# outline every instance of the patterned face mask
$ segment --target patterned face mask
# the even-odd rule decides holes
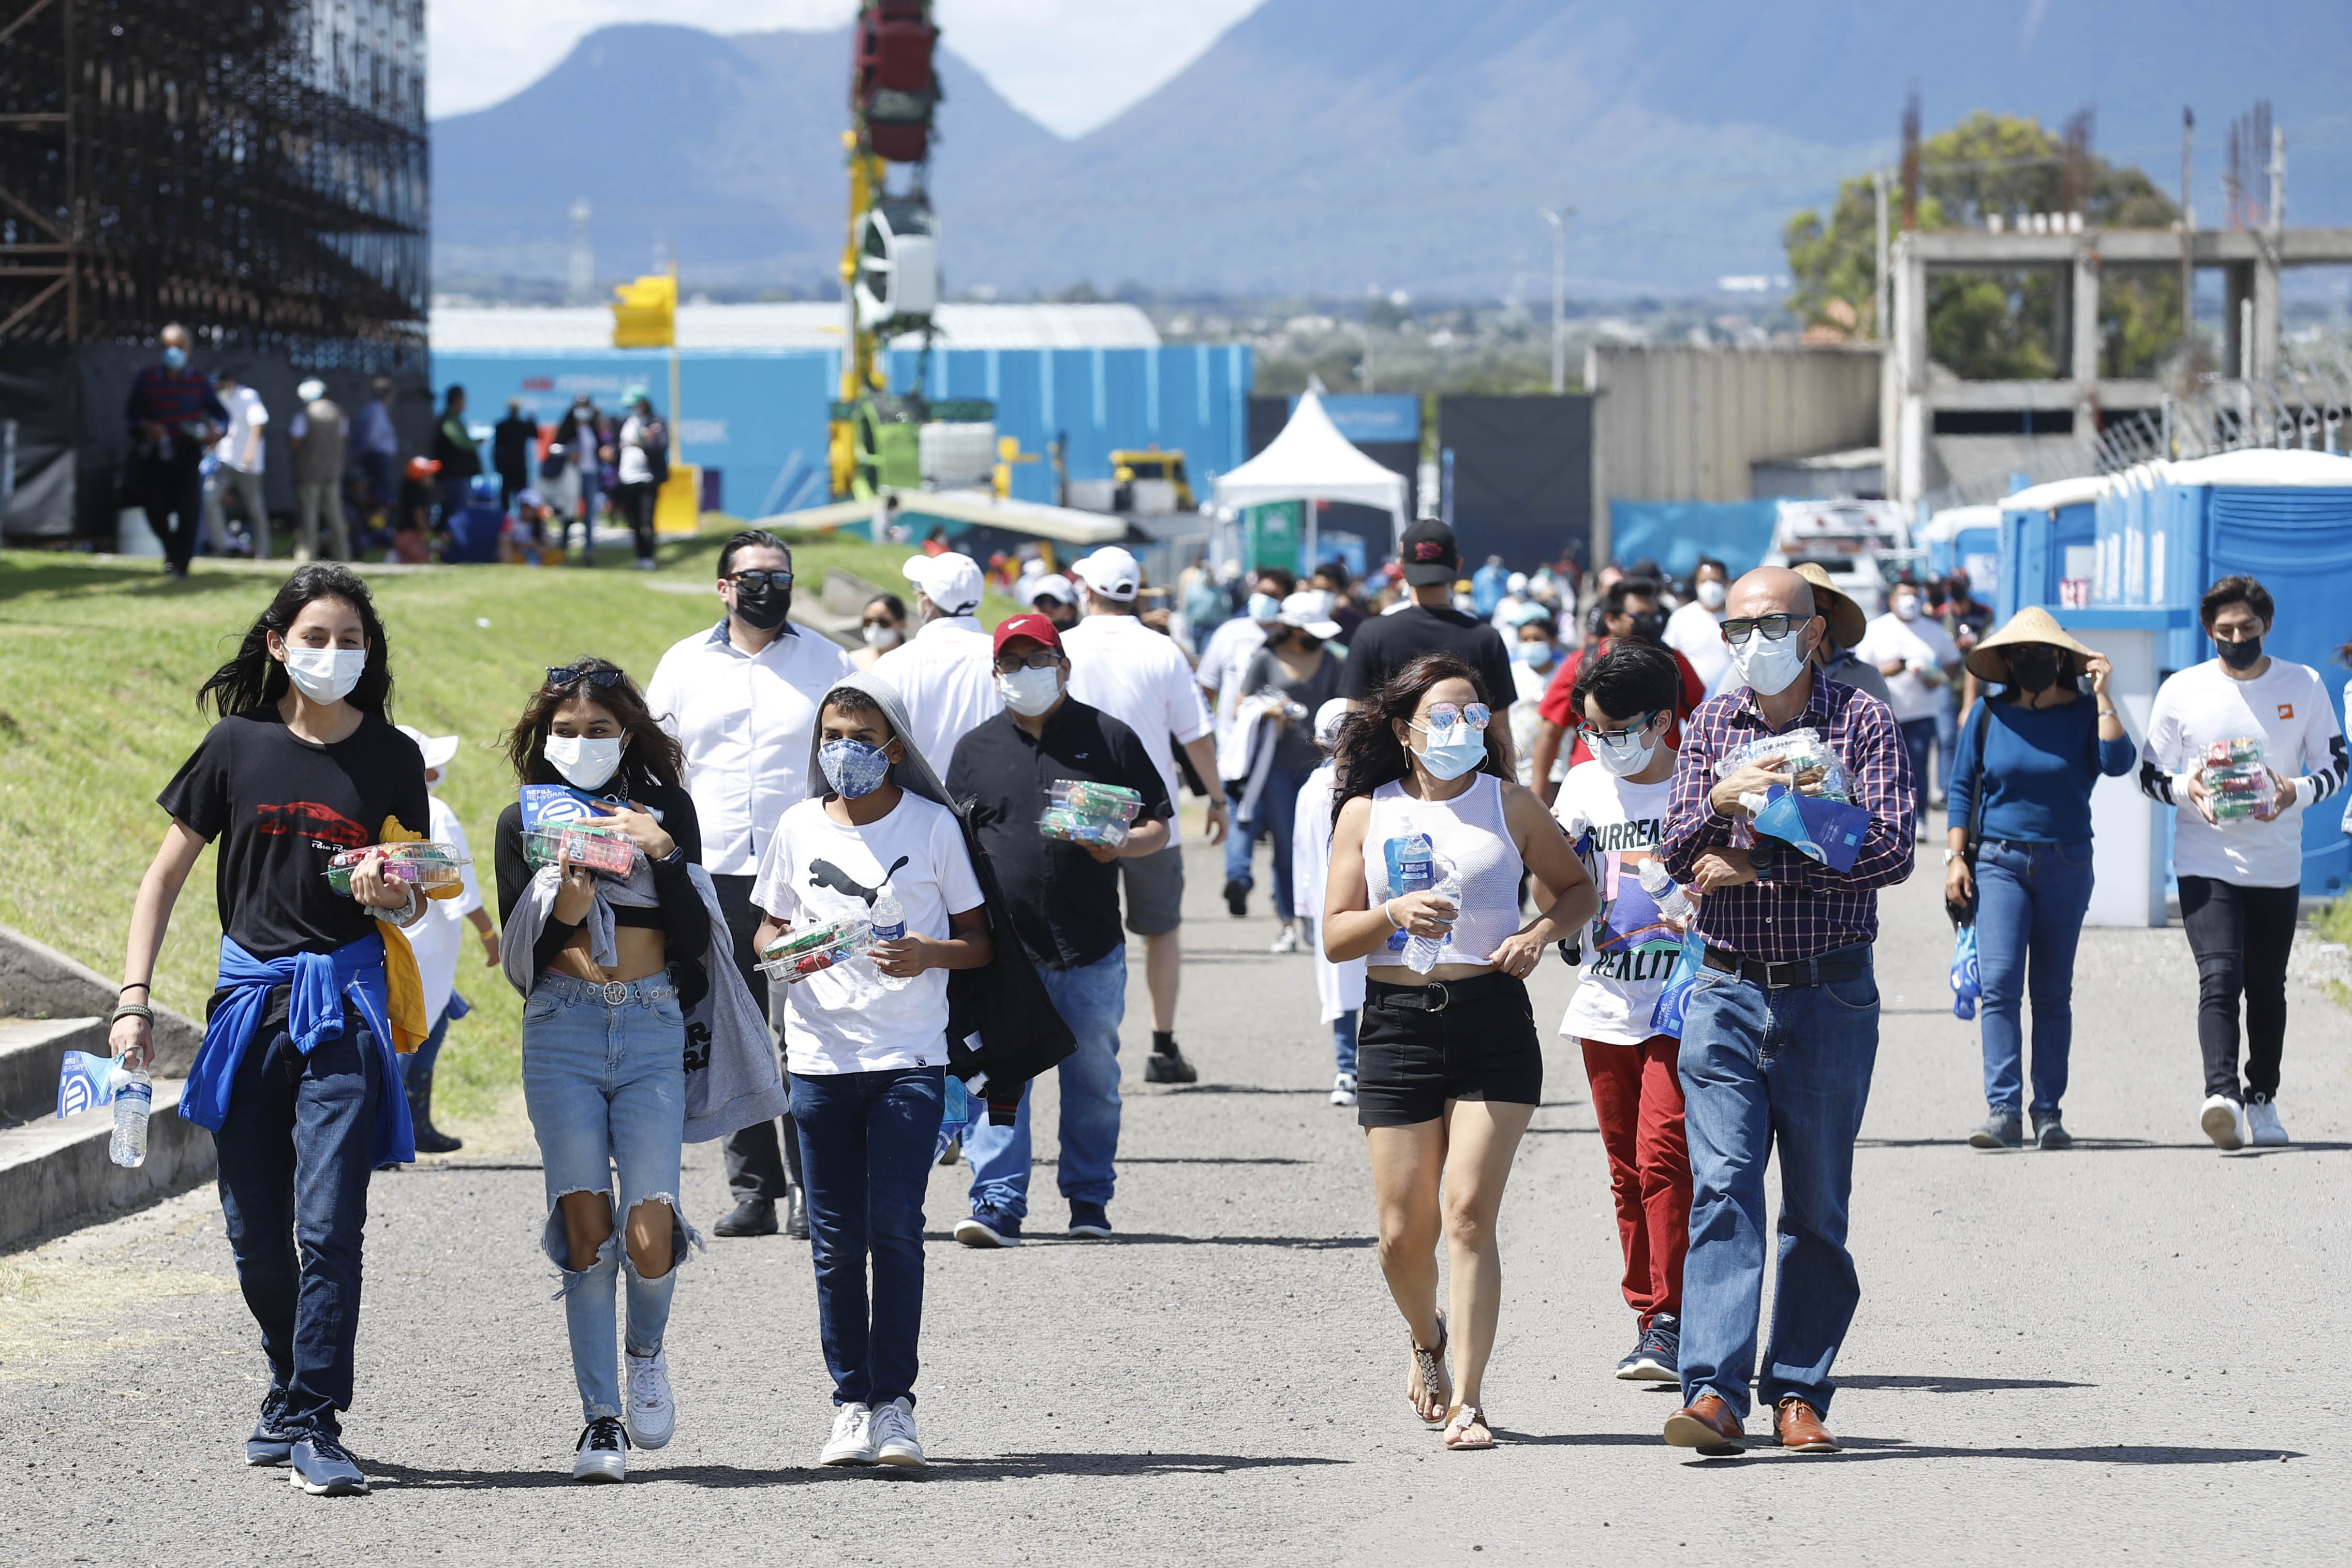
[[[857,799],[874,793],[885,781],[891,763],[884,751],[855,739],[845,738],[824,742],[819,748],[818,758],[821,770],[832,789],[844,799]]]

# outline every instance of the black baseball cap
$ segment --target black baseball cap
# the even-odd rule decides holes
[[[1414,587],[1454,583],[1459,575],[1459,558],[1454,530],[1436,519],[1423,519],[1415,522],[1403,535],[1399,560],[1405,583]]]

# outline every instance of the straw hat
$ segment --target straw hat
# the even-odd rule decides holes
[[[1982,680],[2007,683],[2009,676],[2009,659],[2002,648],[2031,644],[2047,645],[2072,656],[2068,674],[2079,676],[2089,659],[2097,657],[2095,651],[2069,636],[2045,609],[2034,605],[2021,609],[2011,620],[1996,632],[1981,640],[1964,660],[1967,668]]]
[[[1860,642],[1867,628],[1867,616],[1857,603],[1835,587],[1825,569],[1809,561],[1794,569],[1811,586],[1816,613],[1827,618],[1830,635],[1842,647],[1851,649]]]

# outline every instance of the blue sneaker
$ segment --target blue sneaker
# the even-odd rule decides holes
[[[1679,1380],[1679,1322],[1674,1316],[1659,1312],[1642,1333],[1633,1351],[1618,1363],[1616,1375],[1619,1380],[1675,1384]]]
[[[335,1436],[314,1431],[302,1434],[292,1444],[289,1458],[291,1486],[315,1496],[368,1495],[371,1488],[363,1473]]]
[[[1003,1209],[983,1206],[958,1224],[954,1232],[955,1240],[967,1247],[978,1248],[996,1248],[1016,1247],[1021,1244],[1021,1220]]]
[[[1075,1238],[1110,1239],[1114,1234],[1105,1205],[1073,1200],[1070,1205],[1070,1218],[1066,1233]]]
[[[246,1464],[254,1467],[276,1467],[289,1464],[291,1448],[298,1434],[283,1426],[284,1394],[274,1388],[265,1400],[255,1427],[246,1445]]]

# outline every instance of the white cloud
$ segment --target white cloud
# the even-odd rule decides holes
[[[1081,135],[1149,94],[1202,53],[1222,31],[1256,7],[1258,0],[939,0],[938,16],[946,41],[1017,106],[1063,135]],[[603,25],[657,20],[727,32],[838,27],[857,12],[856,0],[662,0],[650,16],[642,0],[442,0],[429,8],[429,113],[437,117],[480,109],[519,91],[560,62],[580,38]]]

